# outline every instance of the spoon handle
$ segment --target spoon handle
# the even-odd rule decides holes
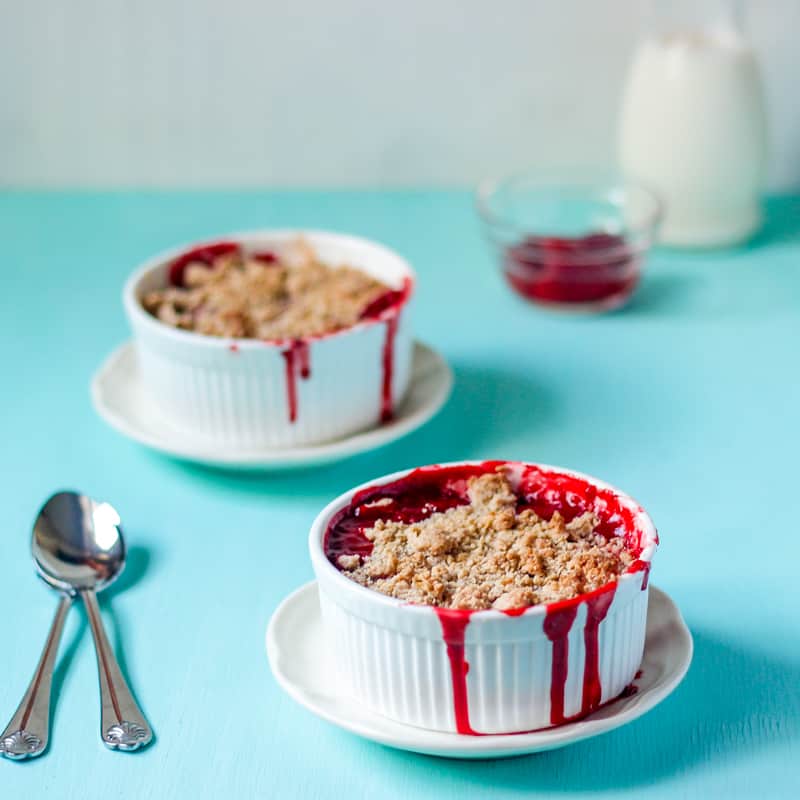
[[[41,656],[30,684],[17,710],[6,728],[0,736],[0,754],[10,759],[19,760],[40,756],[47,747],[49,735],[50,697],[54,668],[65,619],[71,603],[71,597],[62,595]]]
[[[122,674],[104,629],[95,592],[91,590],[82,590],[81,595],[86,608],[96,648],[101,696],[101,736],[105,745],[111,749],[127,751],[135,750],[148,744],[152,738],[152,731],[135,700]]]

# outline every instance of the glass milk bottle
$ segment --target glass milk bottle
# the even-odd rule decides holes
[[[756,58],[740,27],[738,9],[729,3],[680,2],[666,0],[652,7],[650,32],[639,45],[631,65],[623,100],[619,136],[619,156],[623,173],[656,189],[667,207],[659,239],[664,243],[681,246],[725,246],[745,240],[759,228],[761,217],[759,197],[766,157],[766,130],[763,92]]]

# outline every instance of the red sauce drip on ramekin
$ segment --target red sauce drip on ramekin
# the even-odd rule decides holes
[[[578,607],[574,605],[558,608],[558,604],[554,604],[548,609],[544,624],[544,632],[553,645],[551,665],[551,724],[556,725],[563,724],[567,719],[564,713],[564,706],[565,688],[568,672],[569,648],[568,637],[577,614]]]
[[[298,401],[297,378],[298,374],[302,379],[307,380],[311,376],[310,365],[310,349],[308,341],[300,339],[292,341],[288,348],[280,352],[285,361],[285,367],[287,394],[288,417],[290,423],[296,422],[298,413]]]
[[[599,651],[598,632],[600,623],[605,619],[614,597],[617,585],[615,581],[602,588],[586,601],[587,611],[587,617],[584,627],[585,662],[580,716],[585,716],[598,708],[601,702],[602,690],[599,669]]]
[[[480,735],[470,726],[468,696],[466,678],[469,669],[469,665],[465,658],[465,634],[472,612],[464,609],[448,609],[435,607],[434,610],[439,620],[442,630],[450,667],[453,697],[453,705],[456,728],[458,733],[469,735]]]
[[[402,306],[410,295],[413,285],[411,278],[405,278],[401,289],[387,291],[370,303],[361,315],[361,320],[383,320],[386,328],[381,360],[382,371],[381,390],[380,422],[384,424],[391,421],[394,417],[393,394],[395,341],[399,325]]]

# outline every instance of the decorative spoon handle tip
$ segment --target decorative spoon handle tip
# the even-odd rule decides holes
[[[101,698],[101,737],[104,744],[110,749],[130,752],[146,746],[153,738],[152,730],[135,700],[121,671],[104,629],[95,592],[91,590],[85,590],[80,592],[85,604],[96,648]]]

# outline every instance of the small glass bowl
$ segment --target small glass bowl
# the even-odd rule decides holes
[[[654,239],[662,213],[661,201],[650,190],[616,175],[561,171],[530,170],[480,184],[477,197],[478,210],[507,281],[519,295],[538,305],[565,310],[603,311],[621,307],[629,300],[638,282],[644,258]]]

